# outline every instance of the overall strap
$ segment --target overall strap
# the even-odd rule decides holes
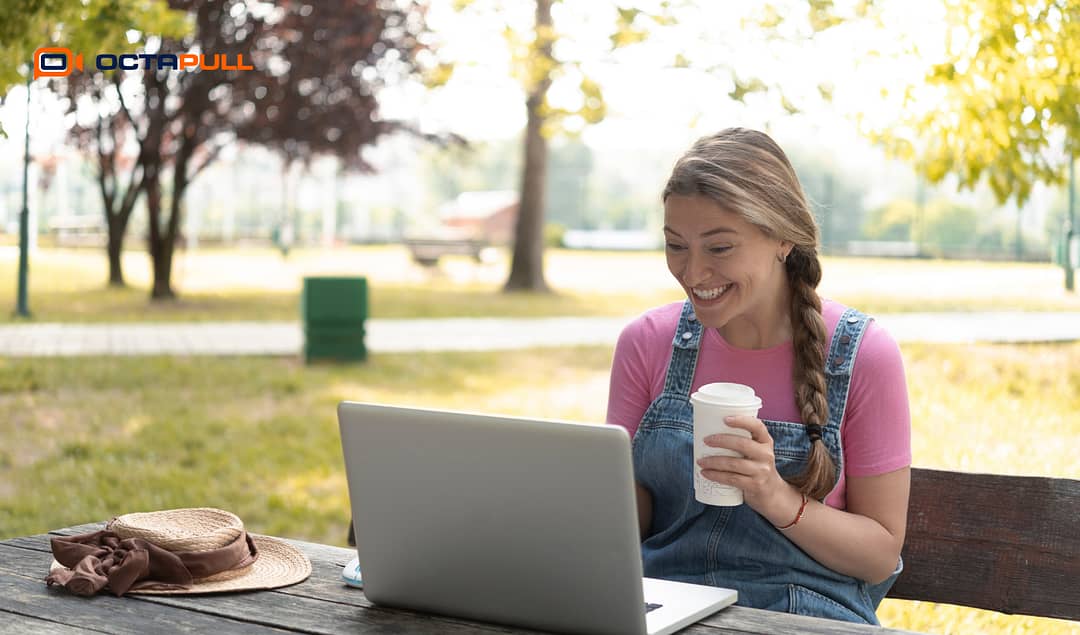
[[[672,344],[672,355],[666,373],[663,395],[689,397],[696,365],[703,328],[693,312],[692,304],[688,299],[684,304],[674,336]]]
[[[848,308],[841,316],[834,331],[825,366],[827,390],[827,398],[830,410],[829,425],[838,429],[842,421],[849,389],[852,369],[858,349],[871,318],[855,309]]]
[[[826,386],[826,397],[828,405],[829,419],[822,435],[835,464],[837,484],[843,468],[843,444],[841,431],[855,358],[861,341],[872,318],[854,309],[849,308],[842,314],[833,333],[830,347],[825,362]]]

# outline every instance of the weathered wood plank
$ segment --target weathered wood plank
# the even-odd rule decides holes
[[[30,550],[51,552],[48,540],[49,534],[38,534],[40,535],[14,538],[2,541],[0,545],[14,546]]]
[[[0,610],[0,634],[23,635],[74,635],[91,632],[93,633],[102,632],[84,627],[77,627],[28,616],[20,615]]]
[[[106,522],[102,521],[100,522],[92,522],[49,531],[48,534],[65,535],[72,535],[84,533],[88,533],[99,530],[104,528]]]
[[[699,624],[720,629],[724,632],[737,633],[768,633],[772,635],[865,635],[869,633],[897,635],[912,633],[910,631],[898,630],[801,615],[787,615],[781,620],[776,620],[776,613],[739,606],[732,606],[703,620]]]
[[[101,595],[90,598],[79,598],[59,589],[48,589],[43,581],[51,561],[51,555],[44,551],[0,543],[0,575],[14,578],[36,590],[31,603],[45,616],[60,606],[64,623],[71,623],[63,611],[69,607],[77,615],[81,607],[121,602],[124,607],[143,617],[143,632],[155,631],[158,613],[196,615],[203,626],[198,630],[205,632],[218,620],[239,620],[254,628],[273,627],[288,631],[322,634],[399,632],[437,635],[441,633],[532,633],[536,631],[475,623],[459,619],[375,606],[365,599],[361,590],[348,587],[340,581],[340,567],[319,558],[330,548],[314,550],[313,575],[305,582],[274,591],[196,596],[127,596],[123,598]],[[0,585],[0,612],[14,610],[25,613],[15,602],[8,602]],[[39,535],[5,543],[15,542],[34,545],[46,544],[48,535]],[[231,631],[231,626],[225,625],[221,629]],[[141,620],[133,618],[136,625]]]
[[[278,626],[297,632],[326,635],[345,633],[369,634],[394,632],[427,635],[475,633],[535,633],[530,631],[507,628],[492,624],[473,623],[442,616],[374,606],[369,608],[342,604],[296,595],[278,593],[246,594],[236,593],[202,597],[192,596],[156,596],[149,601],[168,606],[229,617],[238,615],[259,623]]]
[[[903,553],[905,570],[889,593],[890,597],[956,604],[998,611],[1080,620],[1080,519],[1080,480],[965,473],[913,468],[907,535]]]
[[[32,549],[27,549],[7,544],[0,544],[0,571],[29,578],[33,578],[43,581],[48,573],[52,558],[51,553]]]
[[[42,580],[0,570],[0,614],[4,619],[5,628],[11,627],[15,632],[22,632],[22,626],[42,628],[40,622],[45,621],[80,629],[114,633],[130,633],[135,634],[171,632],[210,632],[265,633],[271,630],[261,625],[249,624],[242,615],[226,619],[166,606],[156,606],[135,597],[116,598],[105,594],[89,598],[77,597],[61,589],[47,587]]]

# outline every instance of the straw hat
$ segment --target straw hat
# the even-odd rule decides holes
[[[245,534],[243,523],[235,514],[215,508],[191,508],[126,514],[109,521],[106,530],[120,539],[141,539],[174,554],[188,554],[218,550],[235,543]],[[198,594],[276,588],[302,582],[312,573],[311,563],[302,552],[281,540],[261,535],[247,534],[258,551],[252,563],[249,558],[239,566],[204,577],[193,576],[192,584],[185,588],[177,588],[173,585],[159,585],[166,588],[132,588],[126,593],[137,594]],[[54,559],[50,569],[52,573],[69,570]]]

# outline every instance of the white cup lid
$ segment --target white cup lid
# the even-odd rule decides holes
[[[710,404],[740,407],[755,407],[760,408],[762,402],[760,398],[756,396],[753,388],[743,384],[724,382],[717,382],[703,385],[691,396],[694,400]]]

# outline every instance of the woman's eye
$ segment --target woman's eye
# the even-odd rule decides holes
[[[710,253],[715,254],[722,254],[730,250],[732,248],[728,246],[724,246],[722,247],[710,247],[709,249]]]
[[[681,251],[685,249],[685,247],[670,242],[666,244],[666,248],[670,251]]]

